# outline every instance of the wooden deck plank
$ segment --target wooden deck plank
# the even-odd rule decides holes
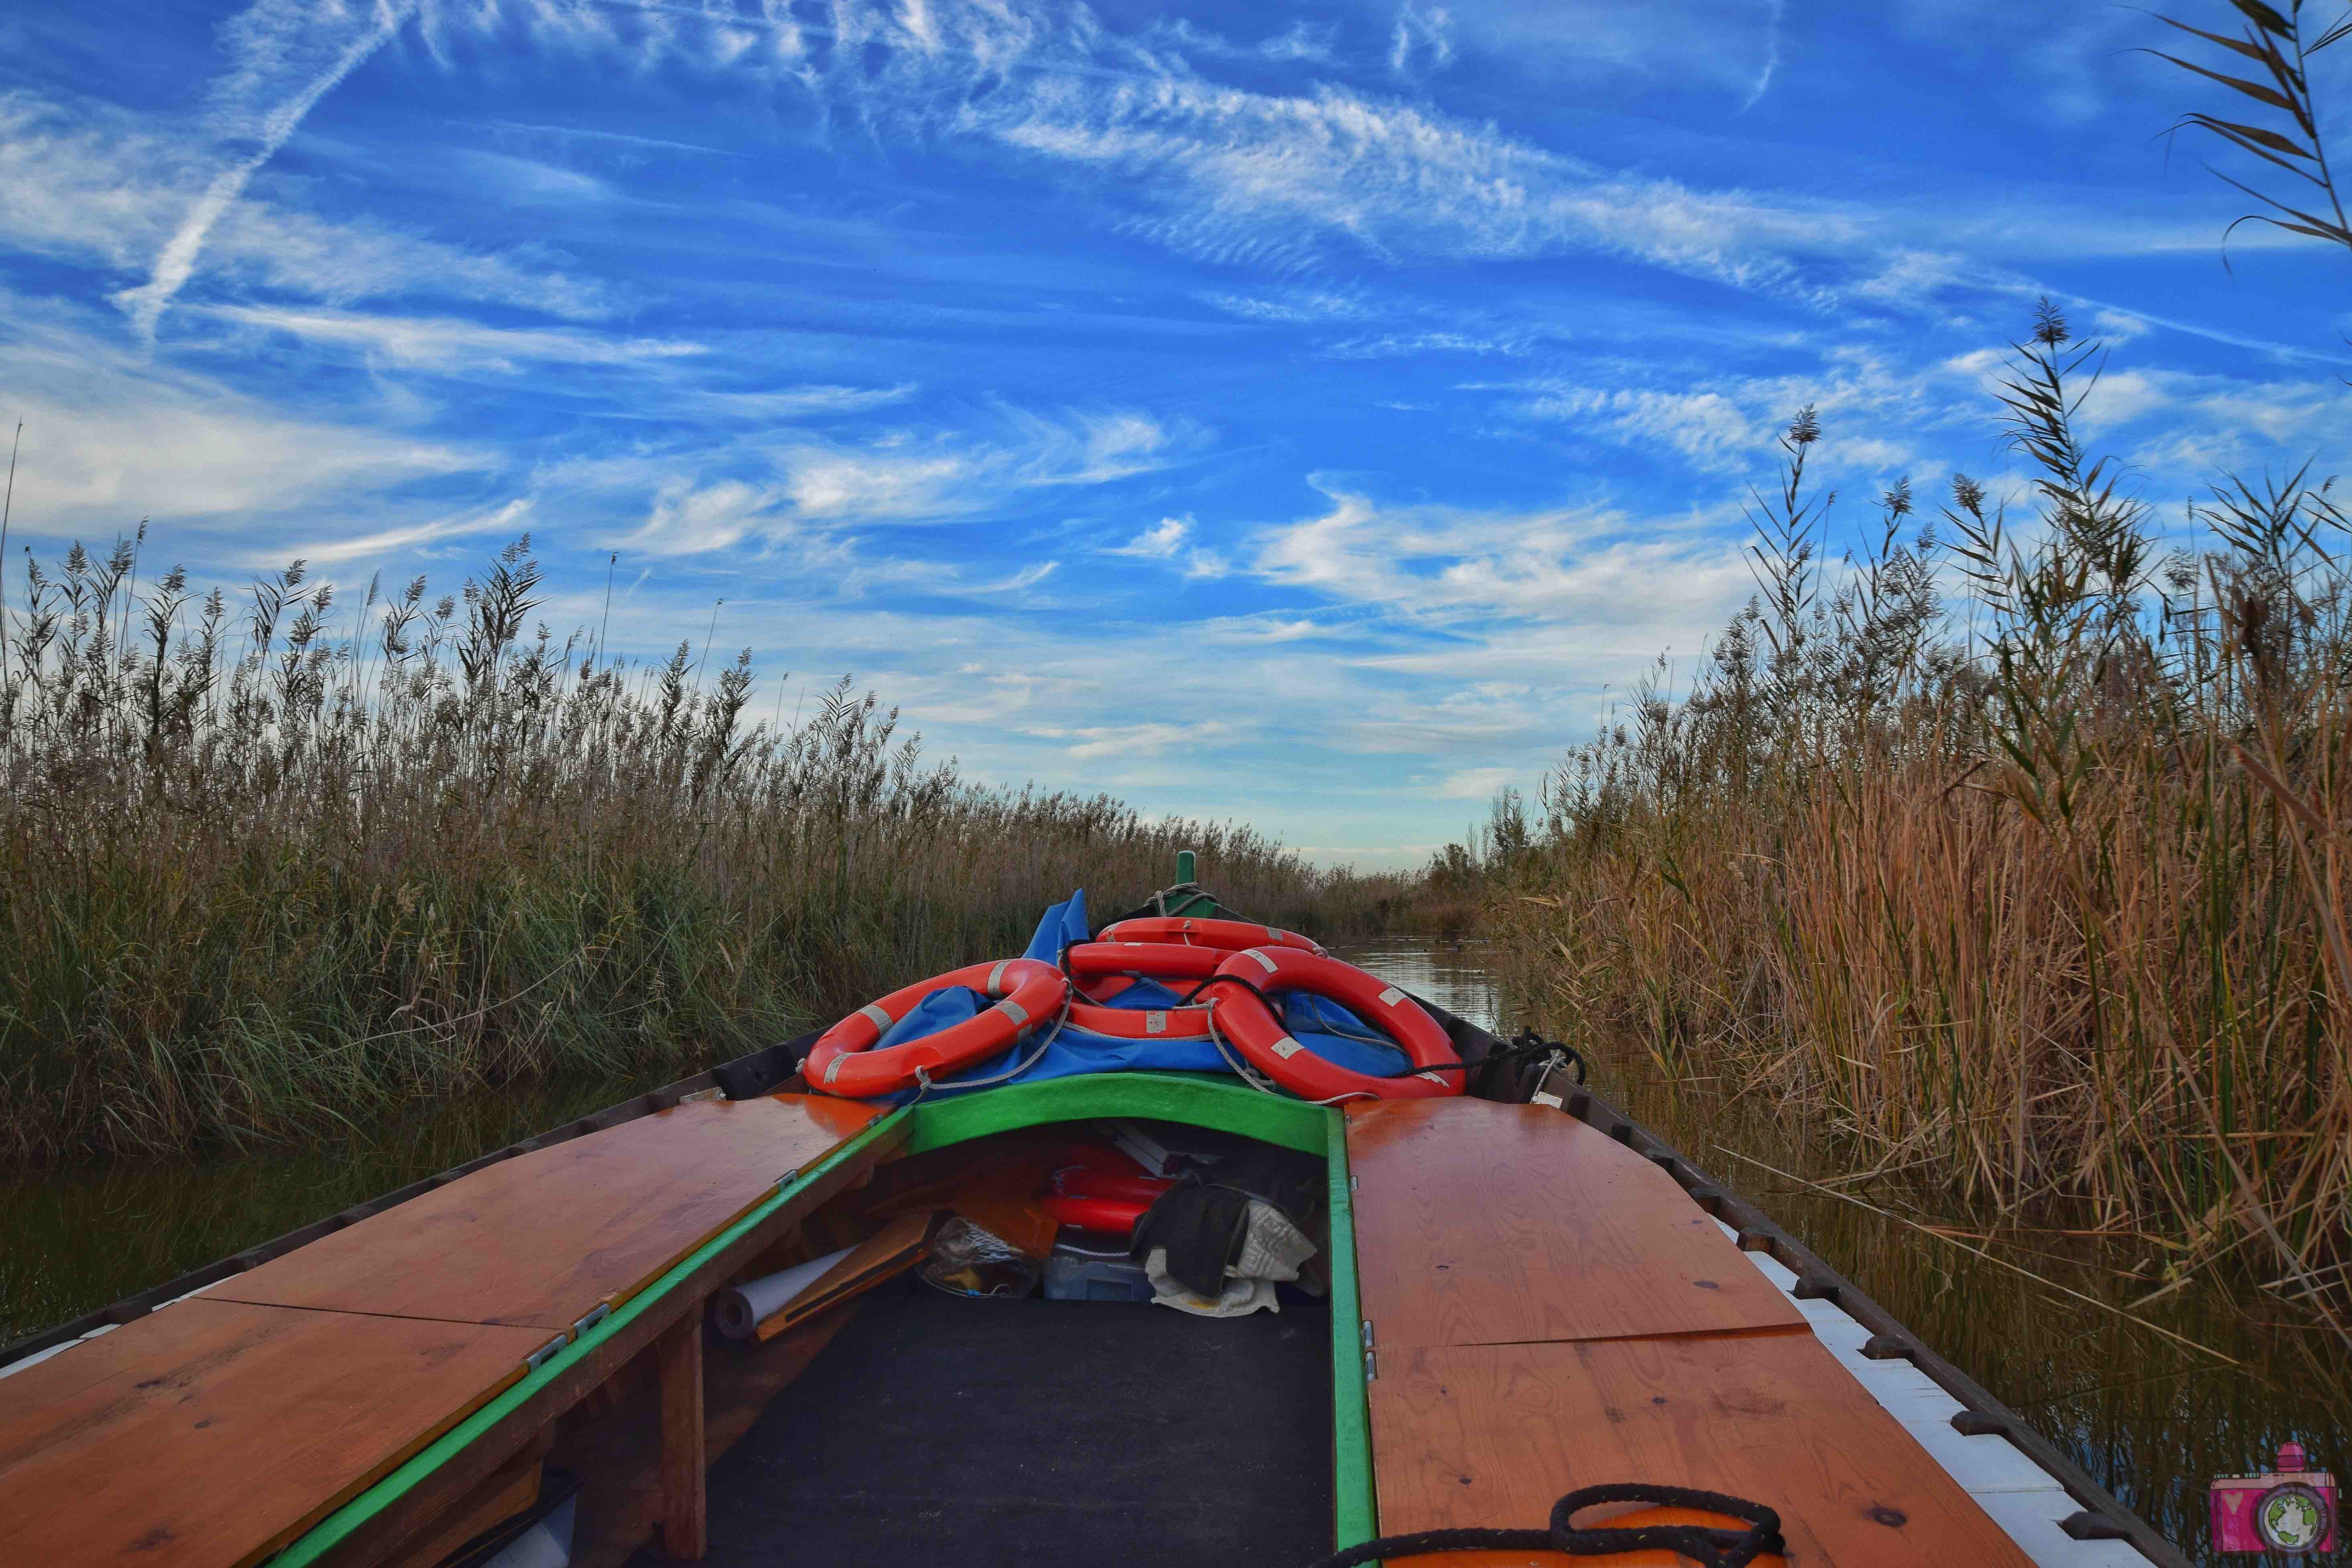
[[[1557,1497],[1578,1486],[1632,1480],[1707,1489],[1761,1501],[1780,1511],[1791,1561],[1810,1568],[2030,1568],[2030,1560],[1809,1332],[1421,1348],[1384,1352],[1369,1391],[1381,1531],[1389,1534],[1443,1528],[1541,1526]]]
[[[772,1192],[787,1172],[807,1167],[883,1113],[873,1106],[826,1097],[775,1095],[738,1101],[717,1100],[683,1105],[499,1162],[220,1283],[206,1299],[472,1322],[568,1329],[600,1304],[624,1301]]]
[[[1349,1168],[1358,1180],[1353,1210],[1361,1308],[1380,1347],[1517,1343],[1801,1327],[1804,1320],[1665,1173],[1599,1131],[1549,1108],[1459,1098],[1353,1103],[1344,1111]]]
[[[231,1568],[273,1552],[521,1376],[525,1358],[548,1340],[544,1330],[300,1310],[195,1298],[142,1318],[9,1379],[0,1408],[0,1561],[59,1568],[135,1563],[148,1568]]]

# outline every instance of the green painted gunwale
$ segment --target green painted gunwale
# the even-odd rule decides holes
[[[693,1276],[699,1268],[837,1163],[907,1119],[909,1122],[902,1153],[911,1155],[1005,1131],[1064,1121],[1115,1117],[1165,1121],[1233,1132],[1324,1158],[1328,1174],[1336,1546],[1343,1548],[1373,1538],[1376,1518],[1363,1368],[1354,1326],[1360,1322],[1351,1202],[1345,1144],[1337,1110],[1265,1094],[1203,1075],[1108,1072],[1022,1084],[910,1106],[879,1119],[718,1234],[605,1319],[291,1543],[268,1568],[307,1568],[500,1422],[547,1384]]]

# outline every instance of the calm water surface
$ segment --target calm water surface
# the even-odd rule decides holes
[[[2216,1353],[2201,1353],[2060,1289],[2116,1306],[2148,1294],[2149,1281],[2123,1277],[2139,1255],[2073,1237],[2020,1229],[1891,1184],[1859,1189],[1856,1196],[1964,1234],[1947,1242],[1767,1171],[1817,1180],[1833,1177],[1803,1127],[1724,1108],[1714,1095],[1673,1083],[1632,1053],[1596,1064],[1596,1085],[1694,1160],[1759,1203],[2197,1557],[2207,1550],[2203,1492],[2210,1478],[2262,1468],[2279,1442],[2298,1437],[2321,1465],[2352,1472],[2352,1373],[2339,1347],[2284,1321],[2285,1312],[2258,1300],[2253,1308],[2196,1284],[2141,1310],[2144,1321]],[[653,1080],[583,1083],[447,1104],[320,1150],[268,1150],[192,1161],[120,1162],[56,1173],[0,1179],[0,1342],[64,1320],[559,1122],[646,1090]],[[1498,980],[1477,946],[1394,941],[1344,949],[1342,956],[1500,1034],[1536,1022]],[[1986,1247],[2039,1279],[1980,1259],[1954,1243]]]

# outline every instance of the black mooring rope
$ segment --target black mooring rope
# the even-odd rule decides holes
[[[1355,1568],[1384,1559],[1459,1551],[1547,1551],[1572,1556],[1596,1557],[1643,1550],[1670,1550],[1703,1568],[1744,1568],[1761,1554],[1784,1551],[1778,1513],[1768,1506],[1735,1497],[1695,1489],[1640,1483],[1617,1483],[1576,1489],[1555,1502],[1547,1529],[1446,1529],[1379,1538],[1318,1560],[1308,1568]],[[1634,1502],[1701,1510],[1750,1521],[1744,1532],[1685,1524],[1576,1529],[1572,1515],[1587,1508],[1612,1502]]]

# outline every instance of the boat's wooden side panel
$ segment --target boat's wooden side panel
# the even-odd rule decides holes
[[[1507,1343],[1801,1328],[1804,1321],[1668,1175],[1597,1130],[1549,1108],[1461,1098],[1364,1102],[1346,1109],[1349,1166],[1356,1178],[1357,1257],[1363,1310],[1380,1347]]]
[[[1781,1512],[1791,1563],[1821,1568],[2030,1568],[2029,1559],[1809,1333],[1779,1333],[1424,1348],[1384,1353],[1370,1390],[1381,1531],[1391,1533],[1455,1527],[1540,1526],[1559,1495],[1575,1487],[1633,1479],[1717,1490],[1766,1503]]]
[[[870,1105],[824,1097],[774,1095],[738,1101],[716,1100],[688,1104],[500,1162],[222,1282],[206,1299],[472,1322],[568,1329],[599,1305],[625,1300],[774,1190],[785,1174],[812,1163],[884,1112]]]
[[[49,1565],[136,1563],[145,1568],[232,1568],[273,1552],[521,1376],[527,1357],[549,1337],[540,1329],[302,1310],[197,1299],[165,1308],[10,1378],[0,1408],[0,1563]]]

